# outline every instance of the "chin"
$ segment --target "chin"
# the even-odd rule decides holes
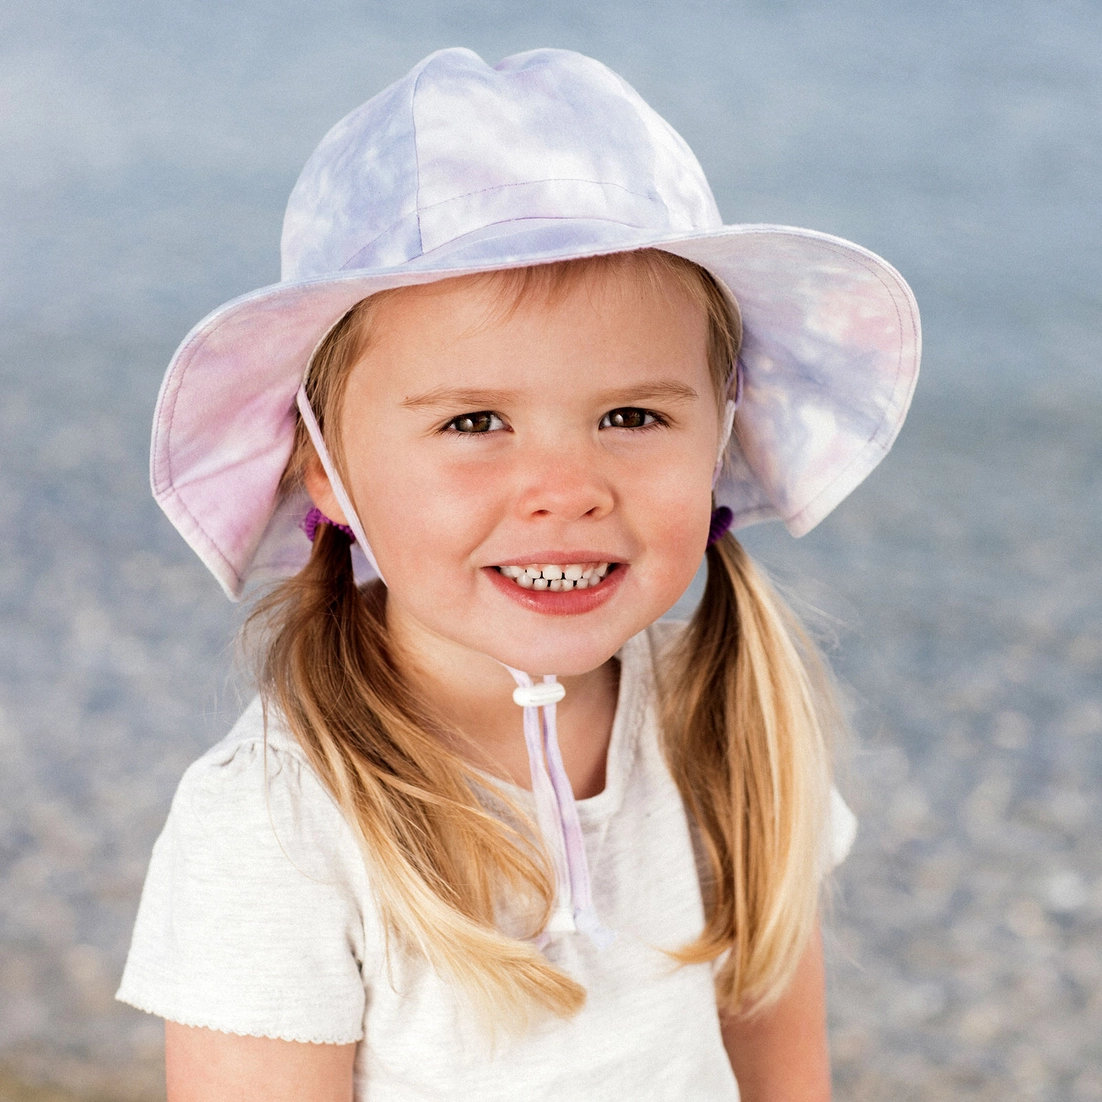
[[[499,637],[486,643],[484,651],[499,662],[528,673],[534,677],[551,674],[561,677],[582,676],[604,665],[639,628],[633,628],[626,632],[592,632],[578,627],[573,637],[547,638],[540,639],[537,632],[525,639],[506,640]]]

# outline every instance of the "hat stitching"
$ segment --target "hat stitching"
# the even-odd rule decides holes
[[[431,210],[439,206],[477,195],[519,187],[527,187],[534,184],[557,183],[561,182],[590,184],[599,187],[611,187],[653,203],[657,202],[654,196],[633,190],[613,181],[604,181],[581,178],[561,176],[531,180],[515,181],[475,190],[422,206],[418,205],[418,212]],[[527,217],[535,218],[544,217],[543,215],[532,215]],[[619,221],[615,219],[600,219],[607,221]]]
[[[153,445],[151,452],[151,480],[155,494],[166,488],[170,488],[172,483],[172,462],[170,450],[159,447],[159,443],[162,436],[171,434],[171,423],[175,408],[178,385],[178,380],[174,380],[176,383],[170,408],[162,408],[159,401],[157,405]],[[167,468],[168,480],[167,486],[157,480],[157,467],[162,463]]]
[[[415,209],[412,211],[408,211],[366,242],[352,254],[348,258],[336,271],[356,270],[351,264],[374,244],[389,234],[412,214],[418,219],[418,238],[421,243],[419,212]],[[423,242],[420,246],[423,254]]]
[[[422,256],[428,256],[438,249],[446,247],[458,238],[453,239],[426,251],[421,230],[421,213],[455,202],[475,196],[518,187],[527,187],[533,184],[557,183],[562,182],[587,184],[602,188],[611,187],[656,205],[662,205],[655,197],[625,187],[619,183],[568,177],[553,177],[537,180],[519,181],[476,190],[424,205],[418,204],[413,212],[417,221],[419,242]],[[408,213],[390,224],[356,250],[336,271],[354,271],[353,262],[378,241],[388,235],[408,217]],[[496,225],[535,220],[562,220],[573,219],[573,215],[540,214],[485,223],[477,229],[487,229]],[[638,228],[645,228],[641,223],[625,222],[621,219],[586,216],[587,221],[604,222]]]
[[[466,268],[453,274],[444,271],[441,275],[441,280],[463,275],[483,274],[515,268],[532,267],[624,252],[637,251],[649,247],[660,248],[660,242],[653,245],[641,244],[619,249],[605,246],[592,251],[570,250],[565,254],[554,254],[543,257],[535,256],[517,263],[500,263],[491,266]],[[574,215],[540,215],[523,218],[511,218],[488,223],[478,230],[489,229],[499,226],[518,225],[528,222],[540,223],[562,221],[570,222],[579,221]],[[607,218],[588,217],[583,221],[624,227],[630,229],[646,229],[644,225]],[[445,250],[468,235],[464,235],[445,242],[421,254],[425,258],[430,258],[441,250]]]

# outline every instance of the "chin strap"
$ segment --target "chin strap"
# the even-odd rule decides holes
[[[371,567],[381,580],[382,576],[355,509],[326,446],[322,433],[309,401],[303,383],[296,394],[296,403],[309,436],[329,481],[331,489],[347,520],[347,526],[337,525],[349,529]],[[313,509],[306,519],[312,517]]]
[[[551,856],[556,879],[555,905],[545,933],[582,932],[598,949],[605,949],[616,935],[601,924],[592,902],[591,885],[584,841],[572,788],[563,764],[557,736],[556,705],[565,696],[565,689],[553,675],[545,675],[538,684],[527,673],[506,666],[518,686],[513,695],[514,701],[523,708],[523,723],[538,824]]]

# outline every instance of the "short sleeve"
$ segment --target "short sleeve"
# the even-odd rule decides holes
[[[254,739],[232,742],[232,736],[190,767],[181,782],[165,827],[154,848],[118,999],[174,1022],[239,1034],[316,1043],[352,1043],[361,1039],[365,1002],[365,965],[371,974],[371,915],[365,915],[366,869],[350,828],[316,775],[296,753]]]

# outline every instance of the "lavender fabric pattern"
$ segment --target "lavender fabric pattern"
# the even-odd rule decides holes
[[[854,244],[810,230],[768,225],[724,225],[700,165],[679,135],[620,78],[598,62],[567,50],[536,50],[489,65],[468,49],[449,49],[432,55],[332,128],[306,165],[288,203],[282,240],[282,280],[220,307],[193,329],[170,362],[156,409],[151,460],[153,493],[170,519],[234,600],[248,583],[291,574],[305,563],[309,548],[299,523],[311,504],[302,492],[277,493],[296,427],[295,397],[318,341],[353,304],[376,291],[463,274],[647,247],[675,252],[707,268],[737,298],[744,321],[743,392],[715,499],[733,512],[733,527],[780,518],[795,536],[810,530],[873,469],[890,447],[902,425],[917,376],[920,346],[917,306],[905,282],[887,262]],[[354,548],[360,578],[373,575],[367,557]]]

